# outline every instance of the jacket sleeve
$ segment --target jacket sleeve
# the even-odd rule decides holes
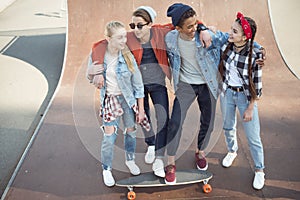
[[[223,33],[225,32],[217,31],[214,35],[213,32],[210,31],[210,32],[212,36],[212,46],[215,47],[221,48],[224,44],[228,41],[229,35],[228,33]]]
[[[131,57],[133,57],[134,71],[132,75],[132,85],[135,99],[136,98],[143,98],[144,96],[144,87],[141,74],[139,69],[138,68],[136,61],[135,61],[133,56]]]
[[[91,83],[94,76],[90,73],[90,72],[92,68],[92,63],[91,52],[88,57],[87,66],[86,76],[87,78],[90,82]]]
[[[89,54],[87,66],[86,76],[90,82],[90,84],[93,80],[95,75],[97,75],[102,74],[104,69],[103,66],[105,53],[107,45],[107,41],[105,40],[101,40],[93,45],[91,53]]]
[[[254,48],[260,49],[262,46],[255,41],[253,43]]]
[[[94,44],[92,48],[92,52],[91,56],[92,60],[93,63],[102,64],[104,63],[104,58],[106,50],[108,44],[107,40],[102,40]]]

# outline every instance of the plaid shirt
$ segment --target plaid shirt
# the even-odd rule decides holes
[[[103,119],[106,122],[110,122],[115,120],[119,117],[124,113],[123,110],[116,97],[112,95],[108,95],[110,96],[106,96],[104,100],[104,105],[103,109],[100,109],[100,115]]]
[[[102,117],[105,122],[110,122],[115,120],[123,114],[124,112],[121,106],[116,97],[112,95],[109,95],[105,97],[104,101],[104,105],[103,109],[100,109],[100,117]],[[146,131],[150,131],[151,128],[150,123],[146,114],[145,113],[144,118],[140,124]],[[138,114],[138,106],[136,105],[135,104],[132,108],[136,115]]]
[[[237,67],[238,75],[240,79],[243,86],[243,90],[245,95],[246,95],[249,102],[251,101],[251,97],[248,70],[248,56],[250,48],[249,43],[241,52],[237,53],[233,50],[233,46],[229,49],[223,61],[224,67],[222,90],[222,92],[225,92],[228,87],[228,83],[230,78],[229,73],[230,66],[231,62],[234,62],[234,66],[236,66]],[[262,54],[258,48],[253,48],[252,55],[252,79],[254,83],[256,92],[256,98],[260,97],[262,93],[262,71],[260,66],[256,64],[256,60],[260,58],[262,58]],[[228,43],[222,46],[222,52],[224,52],[228,44]]]
[[[149,132],[151,128],[150,123],[146,114],[144,114],[144,117],[141,123],[139,124],[148,132]],[[137,116],[138,114],[138,107],[139,106],[135,105],[132,107],[134,111],[136,114]]]

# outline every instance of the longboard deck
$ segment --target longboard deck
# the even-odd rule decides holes
[[[168,186],[170,185],[166,184],[164,178],[162,178],[155,176],[153,172],[148,172],[137,176],[136,176],[120,180],[116,182],[116,186],[125,187],[149,187],[164,186]],[[210,172],[206,171],[202,171],[195,169],[191,169],[187,170],[180,170],[176,171],[176,184],[173,185],[179,185],[190,184],[200,182],[211,179],[213,175]]]

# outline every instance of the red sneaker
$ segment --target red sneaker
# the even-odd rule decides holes
[[[176,183],[176,169],[175,165],[168,165],[167,167],[166,165],[165,172],[165,183],[169,185],[172,185]]]
[[[200,170],[204,170],[204,171],[208,169],[208,164],[205,158],[203,157],[204,158],[199,158],[199,153],[195,153],[195,157],[197,169]]]

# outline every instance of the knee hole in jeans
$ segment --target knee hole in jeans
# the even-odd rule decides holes
[[[106,126],[101,126],[101,129],[105,137],[106,136],[110,136],[114,134],[117,134],[117,127],[116,126],[112,126],[104,127]],[[109,130],[109,132],[106,132],[106,128],[110,129],[113,128],[113,130]]]
[[[133,138],[137,137],[136,136],[136,128],[134,127],[130,128],[126,128],[124,132],[124,134],[126,134]]]

